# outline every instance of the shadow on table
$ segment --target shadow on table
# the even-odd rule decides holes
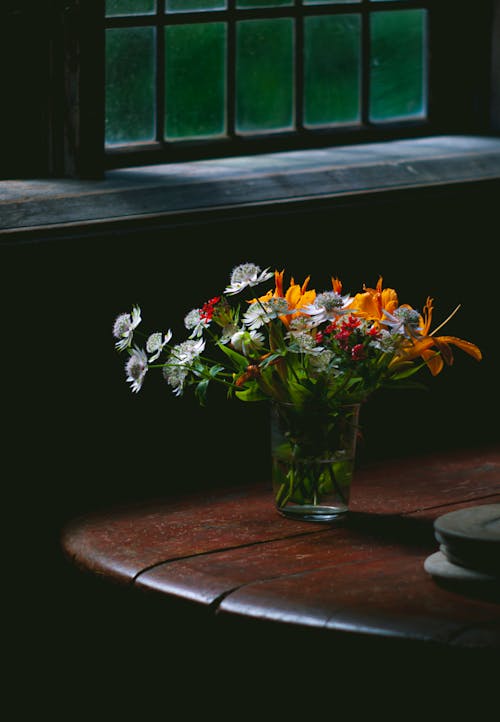
[[[436,542],[432,520],[393,514],[383,514],[359,512],[350,512],[344,525],[359,534],[366,534],[382,542],[390,543],[391,542],[403,544],[407,546],[414,546],[427,548],[430,552],[436,548]]]
[[[385,543],[396,543],[409,547],[420,549],[424,556],[437,551],[439,545],[435,537],[433,521],[429,519],[418,518],[401,515],[351,512],[344,525],[358,534],[364,534]],[[480,581],[448,579],[433,577],[434,582],[444,589],[474,599],[500,604],[500,581]]]

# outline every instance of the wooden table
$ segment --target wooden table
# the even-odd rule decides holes
[[[62,533],[63,551],[79,568],[110,581],[121,583],[183,605],[205,608],[205,619],[217,618],[219,624],[247,621],[255,629],[267,624],[284,631],[300,630],[327,639],[336,635],[345,640],[404,640],[422,648],[499,652],[500,648],[500,598],[496,589],[457,587],[442,583],[423,570],[426,557],[439,549],[433,533],[433,519],[451,510],[500,501],[500,450],[496,448],[451,451],[419,458],[367,464],[356,472],[348,521],[338,526],[288,520],[275,511],[269,485],[263,482],[249,488],[232,487],[145,502],[88,514],[69,523]]]

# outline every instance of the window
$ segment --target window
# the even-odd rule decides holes
[[[499,132],[498,56],[498,27],[500,0],[484,0],[473,4],[468,0],[63,0],[4,0],[1,5],[5,59],[4,96],[5,102],[2,163],[0,169],[3,178],[41,176],[101,178],[106,168],[330,146],[430,135]]]
[[[375,136],[390,132],[421,132],[429,125],[429,15],[432,5],[430,0],[106,0],[106,146],[110,165],[123,152],[137,151],[163,153],[165,158],[267,149],[344,141],[347,136]]]

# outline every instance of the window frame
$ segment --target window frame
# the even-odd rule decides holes
[[[485,0],[471,12],[469,0],[441,0],[433,6],[428,39],[431,47],[429,95],[429,123],[425,130],[412,124],[379,128],[376,134],[359,131],[349,134],[341,132],[334,136],[317,131],[306,138],[243,139],[238,147],[220,144],[202,151],[193,146],[191,154],[179,155],[174,147],[168,159],[162,151],[144,152],[135,147],[124,153],[108,153],[104,146],[104,122],[105,0],[6,0],[3,10],[7,41],[3,48],[7,55],[22,44],[23,54],[17,53],[18,62],[11,67],[8,79],[7,97],[11,96],[11,112],[4,140],[10,162],[4,163],[4,178],[13,177],[18,167],[21,177],[44,176],[101,179],[108,168],[250,154],[387,140],[428,135],[458,133],[480,134],[497,133],[500,127],[499,110],[499,92],[492,87],[493,65],[500,56],[499,22],[500,0]],[[39,106],[33,108],[37,131],[31,138],[26,131],[34,124],[27,119],[31,96],[39,100]],[[450,33],[450,17],[454,23]]]
[[[228,0],[226,9],[207,11],[190,11],[165,13],[165,0],[157,0],[156,13],[107,17],[105,22],[106,28],[152,27],[156,29],[156,88],[157,106],[155,110],[156,137],[154,141],[109,146],[105,149],[108,168],[120,164],[119,156],[125,153],[127,158],[152,156],[165,160],[190,160],[208,155],[236,155],[282,149],[302,148],[328,144],[345,144],[360,136],[366,141],[389,135],[401,137],[416,132],[432,132],[432,124],[427,117],[402,119],[373,123],[368,116],[369,96],[370,50],[369,17],[376,13],[390,10],[395,13],[406,10],[419,9],[428,10],[435,0],[380,0],[376,2],[369,0],[331,4],[304,5],[297,0],[288,5],[238,9],[235,0]],[[227,29],[227,97],[226,108],[227,132],[226,137],[169,140],[164,137],[164,45],[162,28],[190,24],[204,24],[214,22],[224,23]],[[237,133],[235,111],[236,82],[236,30],[238,22],[259,19],[274,19],[289,18],[294,19],[294,128],[289,130],[249,133]],[[304,69],[302,63],[304,18],[343,15],[354,15],[360,18],[360,104],[361,116],[359,121],[341,126],[309,127],[304,123],[303,112]],[[429,81],[427,72],[423,83],[427,92]]]
[[[367,0],[345,4],[329,5],[325,4],[300,6],[297,0],[290,6],[235,11],[235,0],[228,0],[228,10],[197,13],[163,13],[163,1],[158,3],[157,11],[143,24],[181,24],[200,16],[207,22],[225,17],[233,29],[235,21],[259,17],[271,17],[345,14],[348,10],[362,15],[362,116],[360,124],[345,127],[307,128],[300,124],[302,83],[300,58],[302,50],[300,36],[296,51],[297,95],[296,131],[261,133],[253,135],[234,135],[234,111],[229,112],[228,138],[200,140],[162,140],[162,108],[157,115],[160,131],[160,139],[150,143],[105,147],[105,167],[109,169],[123,166],[252,154],[380,141],[438,134],[444,132],[481,132],[485,129],[487,93],[480,97],[471,83],[462,84],[461,99],[448,79],[453,70],[445,53],[439,51],[439,38],[449,36],[450,3],[445,0],[401,0],[396,3],[391,0],[382,0],[375,3]],[[395,12],[416,8],[427,8],[427,34],[429,46],[427,74],[427,113],[425,118],[372,123],[368,117],[369,93],[368,84],[370,53],[369,25],[366,17],[372,13],[390,10]],[[482,11],[475,9],[473,21],[464,15],[465,1],[459,0],[454,12],[456,37],[463,37],[466,31],[481,36],[481,29],[488,20],[488,3],[484,4]],[[461,68],[462,77],[484,77],[490,51],[487,42],[469,59],[476,68]],[[136,25],[136,18],[119,16],[106,22],[113,27]],[[228,106],[234,106],[234,71],[230,70]],[[162,100],[163,76],[160,69],[158,81],[158,92]],[[229,54],[234,53],[234,33],[229,34]],[[460,44],[455,38],[454,55],[459,53]],[[449,111],[452,107],[458,107],[455,115]],[[480,43],[472,42],[473,47],[479,49]]]

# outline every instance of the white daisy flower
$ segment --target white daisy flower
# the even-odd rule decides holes
[[[352,309],[347,309],[352,300],[351,296],[347,295],[342,295],[334,291],[327,291],[317,295],[313,303],[301,309],[303,313],[309,315],[314,326],[316,326],[326,321],[333,321],[338,317],[352,311]]]
[[[150,335],[146,343],[146,348],[147,352],[153,354],[149,359],[150,363],[156,360],[159,356],[165,345],[169,342],[172,337],[172,331],[168,330],[164,337],[161,332],[157,332]]]
[[[384,318],[381,320],[384,325],[389,327],[391,333],[402,335],[408,338],[419,334],[423,330],[420,326],[420,314],[415,309],[404,307],[398,307],[392,314],[384,309]]]
[[[277,297],[264,302],[260,301],[253,302],[243,316],[243,322],[250,330],[255,330],[274,319],[282,315],[286,315],[292,313],[288,308],[288,304],[285,298]]]
[[[231,336],[230,344],[235,350],[240,352],[245,356],[250,355],[252,351],[257,351],[262,348],[262,345],[264,341],[264,336],[260,332],[253,330],[249,331],[241,330]]]
[[[138,306],[134,306],[131,314],[125,313],[119,315],[116,319],[113,326],[113,337],[120,339],[115,345],[115,346],[120,352],[130,346],[132,341],[134,329],[138,326],[141,321],[141,311]]]
[[[226,288],[224,293],[232,295],[239,293],[246,288],[257,285],[273,277],[274,273],[269,271],[269,268],[262,271],[260,267],[252,263],[246,263],[236,266],[233,270],[230,279],[230,283]]]
[[[193,309],[185,316],[184,321],[184,325],[187,330],[193,330],[189,338],[198,338],[203,335],[203,330],[209,326],[209,321],[201,316],[200,309]]]
[[[141,389],[144,378],[148,370],[148,361],[145,352],[141,349],[134,347],[131,353],[130,357],[125,365],[126,377],[126,381],[131,383],[132,391],[137,392]]]

